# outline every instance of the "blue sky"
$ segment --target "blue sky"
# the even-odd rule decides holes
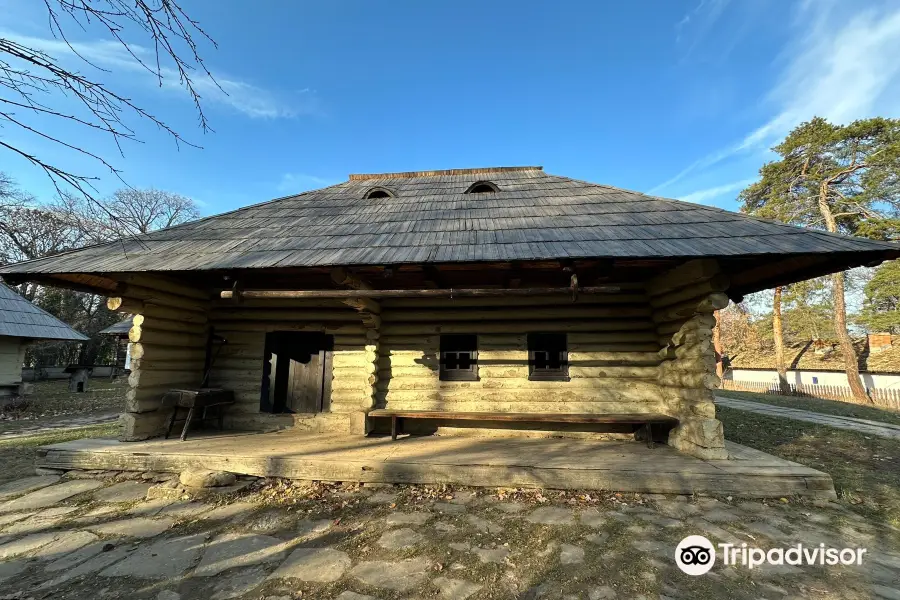
[[[206,215],[345,180],[348,173],[508,165],[543,165],[547,172],[735,209],[737,192],[752,181],[772,146],[793,126],[817,114],[841,122],[872,115],[900,116],[900,2],[702,0],[641,2],[415,1],[182,1],[182,6],[219,44],[201,47],[207,63],[228,95],[201,79],[198,83],[214,133],[201,133],[190,100],[173,79],[162,85],[131,62],[124,50],[92,28],[66,30],[76,49],[106,73],[79,62],[65,45],[50,35],[43,3],[30,0],[0,0],[0,35],[41,49],[107,82],[204,148],[176,147],[172,140],[146,123],[131,120],[144,144],[125,143],[123,158],[102,135],[32,117],[28,121],[108,158],[132,187],[158,187],[195,198]],[[98,176],[100,193],[108,193],[122,184],[94,161],[7,126],[0,138],[73,170]],[[54,190],[41,172],[0,148],[0,168],[37,196],[49,198]],[[147,52],[139,32],[125,32],[136,53]]]

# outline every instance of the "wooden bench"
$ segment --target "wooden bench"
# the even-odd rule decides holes
[[[394,441],[401,432],[403,419],[454,420],[482,421],[521,422],[554,423],[602,424],[631,424],[647,427],[646,436],[649,447],[653,446],[653,426],[675,427],[679,420],[671,416],[653,413],[631,414],[584,414],[562,413],[518,413],[484,412],[426,411],[377,409],[369,412],[368,417],[389,417],[391,421],[391,436]]]

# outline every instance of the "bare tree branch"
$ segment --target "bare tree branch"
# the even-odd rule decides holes
[[[182,144],[197,147],[164,121],[97,78],[84,74],[64,63],[61,58],[17,41],[0,37],[0,109],[0,127],[4,123],[93,159],[121,179],[121,172],[99,153],[85,147],[79,138],[64,139],[46,124],[35,125],[26,121],[26,117],[34,115],[71,123],[110,135],[120,154],[124,155],[122,141],[141,142],[126,120],[133,118],[148,121],[173,139],[178,147]],[[175,0],[44,0],[50,33],[64,43],[71,53],[87,66],[104,72],[108,71],[91,62],[67,36],[66,30],[73,25],[83,30],[99,30],[99,35],[115,39],[136,64],[154,76],[161,87],[166,80],[176,80],[192,99],[203,133],[211,130],[194,77],[199,73],[225,93],[206,66],[200,53],[198,40],[217,45],[195,20],[191,19]],[[96,201],[96,191],[92,184],[97,178],[89,174],[76,172],[42,158],[22,145],[3,140],[0,146],[43,170],[58,191],[70,188],[92,201]],[[153,50],[152,62],[140,47],[125,41],[125,33],[140,32]],[[56,107],[57,102],[68,102],[65,109]],[[74,100],[75,110],[69,108]]]

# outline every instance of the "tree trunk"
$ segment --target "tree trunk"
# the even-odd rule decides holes
[[[856,401],[873,403],[861,381],[858,363],[858,358],[846,325],[846,315],[844,281],[844,274],[840,272],[832,275],[834,308],[834,326],[845,364],[845,369],[852,395]]]
[[[832,274],[834,311],[834,327],[845,363],[845,370],[852,395],[856,401],[873,403],[861,381],[858,363],[858,358],[846,325],[846,310],[844,276],[842,272]],[[836,222],[828,202],[828,195],[829,183],[827,180],[821,184],[818,201],[818,205],[829,232],[835,233],[837,229]]]
[[[773,304],[773,334],[775,349],[775,357],[779,388],[782,395],[788,395],[790,392],[784,355],[783,324],[781,310],[783,288],[779,286],[774,289]]]
[[[724,378],[724,363],[723,350],[721,338],[721,330],[720,311],[716,310],[714,314],[716,321],[713,331],[713,344],[716,357],[716,375],[720,378]]]

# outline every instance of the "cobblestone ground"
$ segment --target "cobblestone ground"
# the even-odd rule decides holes
[[[405,598],[481,599],[486,598],[610,599],[723,598],[900,598],[900,532],[886,525],[870,522],[838,503],[811,504],[792,499],[752,501],[738,499],[514,490],[343,485],[259,480],[232,498],[145,500],[151,481],[166,481],[167,474],[74,473],[23,478],[0,486],[0,599],[101,599],[112,598],[179,600],[334,598],[345,600]],[[752,569],[717,564],[709,573],[694,578],[680,572],[673,559],[676,543],[691,534],[704,535],[716,543],[746,544],[767,549],[803,543],[808,546],[866,547],[862,566],[769,566]]]

